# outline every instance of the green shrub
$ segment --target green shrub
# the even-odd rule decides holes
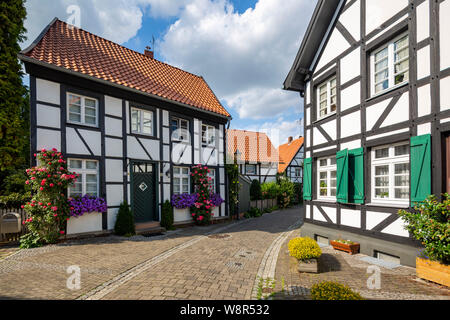
[[[329,281],[326,281],[313,285],[311,289],[311,298],[314,300],[363,300],[360,294],[351,290],[348,286],[341,284],[337,282]]]
[[[32,197],[30,192],[28,192],[24,194],[18,193],[12,193],[6,196],[0,196],[0,208],[2,209],[6,209],[19,208],[22,204],[30,201]]]
[[[295,238],[289,241],[288,246],[290,256],[294,257],[299,260],[305,260],[309,259],[318,258],[321,256],[322,252],[320,247],[315,240],[308,237],[301,238]]]
[[[161,217],[161,226],[163,227],[167,230],[172,230],[174,229],[173,225],[174,221],[173,208],[169,200],[167,200],[162,204]]]
[[[302,203],[303,202],[302,195],[302,184],[298,183],[294,183],[294,195],[293,204],[297,205]]]
[[[250,196],[252,201],[257,200],[261,200],[262,198],[262,196],[261,185],[259,181],[255,179],[255,180],[252,181],[250,188]]]
[[[246,212],[244,216],[247,218],[260,217],[262,214],[261,210],[257,209],[259,208],[253,208],[253,207],[249,209],[250,210]]]
[[[294,198],[294,183],[287,179],[280,179],[279,181],[279,185],[277,198],[279,206],[284,209],[290,207]]]
[[[135,233],[135,228],[134,217],[127,202],[123,202],[120,206],[117,216],[114,229],[115,234],[123,236],[132,234],[133,236]]]
[[[424,256],[432,260],[438,261],[444,264],[450,264],[450,196],[446,193],[443,198],[443,202],[438,202],[436,197],[432,195],[422,202],[415,206],[415,212],[409,212],[405,210],[400,210],[399,215],[407,224],[406,228],[417,240],[421,241],[425,248]]]
[[[23,194],[27,193],[31,191],[31,187],[25,183],[27,179],[27,176],[25,170],[21,170],[19,171],[12,171],[9,175],[5,177],[1,185],[0,191],[3,196],[6,196],[12,194]]]
[[[262,195],[263,199],[275,199],[277,198],[279,186],[278,185],[276,182],[271,182],[267,183],[263,183],[261,186]]]

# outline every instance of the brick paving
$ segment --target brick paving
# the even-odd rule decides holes
[[[300,232],[294,232],[286,241],[280,251],[275,276],[277,283],[275,299],[309,299],[311,286],[322,281],[336,281],[347,285],[351,288],[360,293],[364,298],[371,299],[419,300],[450,300],[450,289],[418,279],[415,275],[415,269],[410,267],[402,266],[394,269],[390,269],[378,266],[381,273],[381,281],[379,290],[369,290],[367,284],[367,279],[374,274],[368,272],[369,263],[359,260],[365,256],[361,254],[353,255],[335,250],[331,247],[322,247],[323,253],[319,261],[319,274],[298,273],[297,268],[297,262],[295,258],[289,256],[287,245],[290,239],[300,236]],[[285,284],[283,293],[281,283],[283,278]]]

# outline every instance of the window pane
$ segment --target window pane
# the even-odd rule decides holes
[[[70,94],[69,95],[69,105],[76,105],[81,106],[81,97]]]
[[[376,85],[375,90],[376,93],[380,92],[384,90],[388,89],[389,85],[389,81],[387,80],[381,83]]]
[[[389,185],[389,177],[378,177],[376,178],[375,179],[375,186],[378,187],[388,187]]]
[[[401,146],[396,146],[395,149],[395,156],[397,156],[408,155],[409,153],[409,146],[407,145],[403,145]]]
[[[85,108],[85,115],[93,117],[96,117],[96,109],[94,108],[95,109],[91,108]]]
[[[326,182],[327,176],[327,172],[320,172],[320,178],[321,180],[325,180]]]
[[[408,44],[408,36],[405,36],[405,37],[395,42],[395,49],[396,51],[407,46],[408,46],[409,42]]]
[[[331,165],[336,165],[336,157],[332,157],[330,161],[331,161]]]
[[[175,185],[173,187],[174,193],[178,193],[176,194],[180,193],[180,185],[173,184]]]
[[[389,74],[388,70],[386,70],[375,74],[375,83],[377,83],[377,84],[381,82],[386,80],[388,78]]]
[[[383,166],[379,166],[375,167],[375,175],[378,176],[385,176],[389,175],[389,166],[387,165]]]
[[[178,167],[174,167],[173,169],[173,173],[176,174],[180,174],[180,168]]]
[[[379,149],[375,150],[375,157],[376,159],[387,158],[389,157],[389,148],[385,148],[383,149]]]
[[[86,183],[95,183],[96,185],[97,181],[97,175],[93,174],[86,174]]]
[[[401,74],[396,75],[395,78],[395,83],[396,85],[409,80],[409,71],[406,72]]]
[[[395,174],[409,174],[409,165],[405,163],[403,164],[396,164],[395,167]]]
[[[97,162],[95,161],[86,161],[86,168],[89,169],[97,169]]]
[[[85,123],[95,125],[96,123],[96,119],[95,117],[87,116],[86,114],[85,119]]]
[[[409,199],[409,189],[407,188],[396,188],[395,191],[395,198],[400,199]]]
[[[85,98],[85,106],[88,107],[95,108],[96,106],[96,100],[91,99],[87,98]]]
[[[402,187],[409,186],[409,175],[406,175],[402,176],[396,176],[395,179],[395,186],[398,187]]]
[[[89,194],[96,194],[97,190],[97,184],[87,183],[86,186],[86,193]]]
[[[385,188],[376,188],[375,191],[375,196],[378,198],[388,198],[389,196],[389,189]]]
[[[183,175],[188,175],[189,173],[189,169],[187,168],[183,168],[182,171]]]
[[[386,48],[382,50],[375,54],[375,62],[377,62],[386,57],[387,57],[388,53],[388,48]]]
[[[69,160],[69,167],[72,169],[81,169],[82,167],[82,161],[80,160]]]
[[[320,160],[320,166],[323,167],[327,166],[327,159],[324,159]]]
[[[376,73],[386,69],[388,68],[388,59],[386,58],[380,61],[375,64],[375,71]]]

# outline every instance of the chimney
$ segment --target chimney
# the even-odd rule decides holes
[[[288,142],[290,145],[293,141],[293,137],[292,136],[288,138]]]
[[[148,45],[144,51],[144,55],[152,59],[154,59],[154,53]]]

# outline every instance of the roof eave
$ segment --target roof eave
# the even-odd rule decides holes
[[[231,115],[229,116],[224,115],[211,111],[206,110],[163,97],[132,88],[109,81],[101,79],[84,74],[51,64],[26,56],[23,52],[29,49],[27,49],[18,54],[18,58],[22,61],[45,67],[61,72],[83,78],[100,83],[111,86],[156,99],[174,104],[191,109],[192,110],[201,112],[223,118],[231,121],[232,119]]]

